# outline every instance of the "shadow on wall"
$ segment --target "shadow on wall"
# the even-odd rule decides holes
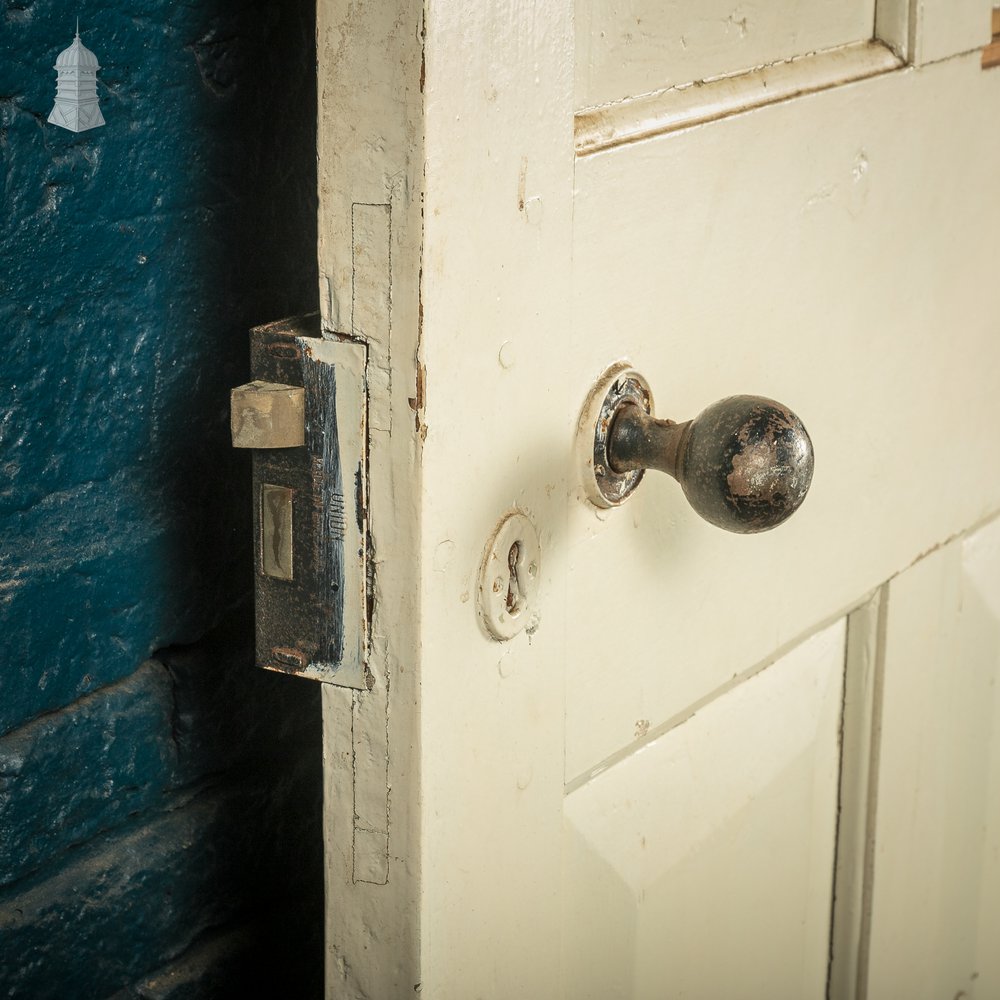
[[[319,996],[322,973],[321,749],[317,686],[255,671],[251,654],[249,458],[228,446],[228,389],[248,378],[248,327],[316,307],[315,49],[313,0],[214,0],[188,5],[165,0],[102,0],[79,6],[81,40],[99,58],[98,93],[106,125],[77,134],[47,123],[55,95],[55,56],[72,42],[77,11],[56,0],[8,0],[0,15],[0,317],[5,335],[0,396],[0,993],[42,997],[225,997],[269,979],[282,996]]]

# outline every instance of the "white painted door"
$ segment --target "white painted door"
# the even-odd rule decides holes
[[[999,764],[1000,554],[1000,467],[995,233],[1000,232],[1000,72],[980,68],[992,18],[984,0],[878,0],[757,4],[589,0],[387,1],[319,0],[320,264],[324,331],[368,342],[372,688],[325,688],[328,997],[478,998],[918,998],[1000,996]],[[673,481],[653,471],[622,507],[600,511],[585,498],[579,415],[598,376],[623,358],[650,380],[659,416],[685,420],[716,399],[748,391],[785,401],[805,420],[816,451],[816,475],[803,508],[773,533],[730,535],[698,519]],[[541,540],[526,630],[497,642],[477,608],[483,555],[498,523],[513,509],[526,514]]]

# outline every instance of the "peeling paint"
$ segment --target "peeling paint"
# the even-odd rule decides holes
[[[418,980],[419,964],[407,917],[416,907],[416,872],[410,860],[412,848],[415,785],[411,748],[414,737],[413,694],[419,662],[414,630],[420,568],[417,539],[420,448],[414,448],[407,422],[392,418],[409,406],[420,441],[426,377],[421,365],[422,92],[432,87],[433,67],[423,59],[423,5],[400,0],[367,7],[345,0],[331,0],[318,6],[320,101],[319,117],[320,267],[332,289],[323,318],[324,331],[350,329],[369,344],[368,373],[371,567],[378,567],[378,579],[369,592],[371,632],[369,683],[349,704],[324,691],[324,727],[328,766],[326,814],[329,894],[339,902],[327,912],[328,989],[332,995],[392,997]],[[392,941],[392,959],[372,963],[375,943]],[[346,302],[352,302],[351,324],[344,325]],[[343,726],[352,733],[345,747]]]

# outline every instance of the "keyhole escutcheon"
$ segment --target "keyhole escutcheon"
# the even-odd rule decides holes
[[[513,510],[502,518],[486,547],[481,568],[478,607],[481,620],[492,637],[501,640],[509,639],[524,629],[532,630],[538,625],[537,594],[540,560],[540,546],[537,532],[532,522],[523,511]]]

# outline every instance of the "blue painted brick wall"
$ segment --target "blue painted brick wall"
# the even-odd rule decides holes
[[[0,995],[23,997],[224,997],[270,981],[286,997],[316,996],[320,983],[322,900],[318,691],[312,685],[255,671],[251,665],[249,462],[228,444],[228,388],[246,380],[248,327],[315,307],[315,61],[313,0],[128,0],[0,0],[0,456]],[[55,94],[54,57],[71,42],[77,13],[83,41],[100,59],[98,92],[107,125],[78,135],[45,123]]]

